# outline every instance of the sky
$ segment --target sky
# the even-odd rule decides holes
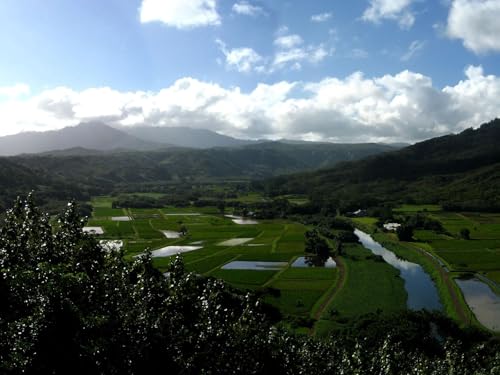
[[[500,115],[500,0],[141,0],[1,0],[0,5],[0,136],[26,131],[45,131],[90,121],[102,121],[111,125],[185,126],[208,129],[231,136],[253,139],[295,139],[338,142],[414,142],[477,126]]]

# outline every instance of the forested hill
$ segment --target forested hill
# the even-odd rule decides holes
[[[9,187],[9,199],[16,194],[23,194],[32,189],[46,192],[64,199],[69,199],[85,192],[109,192],[120,186],[127,186],[130,190],[142,184],[191,181],[221,181],[229,179],[259,179],[284,174],[330,166],[345,160],[353,160],[395,149],[391,146],[375,144],[341,144],[317,143],[289,144],[277,142],[267,142],[244,147],[201,149],[172,148],[156,151],[94,151],[78,148],[41,154],[22,155],[5,158],[0,158],[0,175],[4,181],[1,186]],[[0,197],[0,202],[8,192],[4,190]],[[75,191],[67,197],[63,191]]]
[[[465,208],[477,205],[488,207],[500,207],[500,120],[496,119],[476,129],[468,129],[459,134],[431,139],[400,150],[373,156],[359,161],[342,163],[332,168],[310,173],[276,178],[268,183],[268,188],[273,194],[292,193],[308,193],[314,196],[325,196],[342,201],[346,204],[357,201],[366,201],[371,202],[393,200],[437,201],[462,205]]]
[[[258,145],[236,148],[219,148],[200,150],[175,148],[162,151],[151,151],[147,152],[127,151],[112,153],[83,154],[58,152],[54,154],[26,155],[8,158],[11,162],[30,168],[43,171],[48,175],[56,176],[78,181],[102,180],[112,183],[124,182],[194,180],[216,178],[249,178],[253,179],[329,166],[345,160],[352,160],[394,149],[389,146],[374,144],[344,145],[328,144],[308,144],[294,145],[272,142]]]

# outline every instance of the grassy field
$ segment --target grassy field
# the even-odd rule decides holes
[[[406,309],[407,294],[404,288],[404,282],[399,276],[399,271],[385,262],[376,261],[369,250],[358,244],[351,244],[346,246],[343,258],[346,270],[345,285],[335,296],[331,302],[326,308],[315,326],[316,335],[323,336],[327,334],[334,328],[341,328],[348,322],[366,313],[378,313],[383,314]]]
[[[259,291],[265,301],[277,307],[288,321],[310,320],[313,315],[318,313],[321,303],[328,300],[329,293],[335,286],[339,277],[338,269],[314,268],[298,268],[290,267],[296,258],[304,255],[304,234],[307,229],[304,225],[284,220],[265,220],[253,225],[239,225],[222,215],[216,207],[192,208],[182,208],[166,207],[158,209],[111,209],[111,198],[100,197],[93,200],[94,210],[88,226],[101,226],[105,233],[99,238],[123,240],[125,257],[130,259],[148,248],[153,250],[172,245],[197,245],[203,248],[182,254],[187,269],[197,273],[222,279],[237,288]],[[321,316],[322,321],[333,321],[338,325],[338,316],[343,319],[354,318],[361,314],[379,310],[390,311],[404,308],[406,299],[402,281],[393,268],[384,263],[376,262],[365,257],[371,253],[356,245],[346,261],[350,272],[346,290],[335,299],[333,307],[329,305],[327,310],[336,309],[341,313],[337,316]],[[233,261],[253,261],[286,262],[286,266],[277,270],[229,270],[221,267]],[[165,230],[178,231],[183,226],[188,229],[185,237],[169,239],[160,231]],[[162,271],[168,270],[172,257],[154,258],[154,264]],[[225,241],[238,238],[251,239],[243,244],[232,246],[220,245]],[[128,216],[131,221],[112,221],[113,216]],[[303,331],[299,323],[298,332]],[[255,195],[250,199],[259,199]]]

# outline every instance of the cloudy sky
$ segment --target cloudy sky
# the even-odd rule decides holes
[[[86,121],[101,120],[112,125],[188,126],[207,129],[242,138],[283,138],[348,142],[383,141],[416,141],[460,130],[500,116],[500,0],[144,0],[1,0],[0,5],[0,136],[24,131],[56,129]]]

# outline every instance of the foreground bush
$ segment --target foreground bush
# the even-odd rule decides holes
[[[457,342],[447,342],[438,353],[430,354],[418,348],[408,348],[389,336],[377,345],[358,337],[348,338],[344,335],[321,341],[305,337],[298,337],[272,327],[264,314],[259,302],[252,296],[238,294],[227,288],[222,281],[198,277],[185,271],[180,257],[174,260],[168,278],[155,269],[148,254],[131,262],[125,261],[120,253],[105,251],[94,238],[82,232],[82,221],[72,203],[54,224],[34,206],[29,196],[25,201],[18,200],[13,209],[8,211],[0,232],[0,373],[7,374],[240,374],[492,374],[500,373],[500,357],[497,351],[484,345],[465,346]]]

